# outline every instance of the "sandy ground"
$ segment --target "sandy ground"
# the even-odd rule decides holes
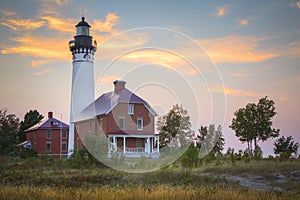
[[[224,178],[228,180],[230,180],[239,184],[240,186],[251,189],[267,191],[267,190],[286,191],[286,188],[281,186],[287,185],[292,182],[300,182],[300,170],[296,170],[288,173],[277,173],[271,174],[267,176],[255,175],[248,174],[244,175],[239,175],[221,174],[205,173],[201,173],[200,176],[207,176],[215,178]]]

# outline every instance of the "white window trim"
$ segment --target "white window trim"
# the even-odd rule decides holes
[[[65,139],[67,138],[67,130],[63,129],[62,132],[62,138]],[[65,131],[65,138],[64,136],[63,132],[64,133]]]
[[[143,129],[143,118],[139,117],[138,119],[137,117],[137,130],[142,131]],[[139,128],[139,122],[138,124],[139,120],[141,120],[141,128]]]
[[[125,117],[119,117],[118,120],[118,126],[120,130],[125,130],[125,123],[126,125],[125,121]],[[120,124],[120,119],[123,119],[124,121],[124,125],[123,129],[121,129]]]
[[[89,120],[89,131],[87,132],[92,132],[92,127],[93,125],[92,120]]]
[[[128,114],[133,115],[134,113],[134,104],[128,104]]]
[[[51,129],[47,129],[46,132],[46,139],[52,139],[52,130]],[[50,137],[48,137],[48,130],[50,133]]]
[[[51,153],[52,151],[52,142],[46,142],[46,151],[47,153]],[[50,144],[50,150],[48,152],[48,147],[47,149],[48,144]]]
[[[103,118],[100,118],[99,122],[100,130],[103,131]]]
[[[67,152],[67,146],[67,142],[62,142],[61,146],[62,152]],[[63,149],[63,144],[65,144],[66,148],[64,151]]]
[[[137,147],[142,147],[142,143],[141,138],[136,138],[136,146]],[[138,144],[137,140],[138,142],[139,140],[139,146],[137,144]]]

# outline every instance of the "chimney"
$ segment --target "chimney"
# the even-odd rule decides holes
[[[53,112],[49,111],[48,114],[48,119],[53,118]]]
[[[114,93],[119,94],[125,87],[126,82],[121,80],[117,80],[113,82],[114,86]]]

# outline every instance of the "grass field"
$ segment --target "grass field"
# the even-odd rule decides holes
[[[82,167],[70,167],[66,160],[40,159],[24,160],[20,160],[13,158],[1,157],[0,174],[0,199],[241,199],[245,200],[256,199],[300,199],[300,160],[279,162],[278,160],[268,160],[252,161],[249,163],[242,161],[235,162],[234,164],[227,162],[217,166],[214,162],[207,164],[203,164],[196,168],[183,168],[178,163],[158,171],[149,173],[133,174],[118,171],[100,166],[90,165],[85,165]],[[254,189],[242,186],[240,182],[233,179],[230,177],[239,177],[249,180],[261,184],[262,188]],[[263,188],[263,183],[271,187]],[[273,188],[277,187],[281,190],[273,190]]]

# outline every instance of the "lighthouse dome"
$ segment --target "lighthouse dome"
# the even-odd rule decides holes
[[[80,26],[84,26],[91,27],[85,20],[85,17],[82,17],[82,21],[79,22],[76,26],[76,27]]]

